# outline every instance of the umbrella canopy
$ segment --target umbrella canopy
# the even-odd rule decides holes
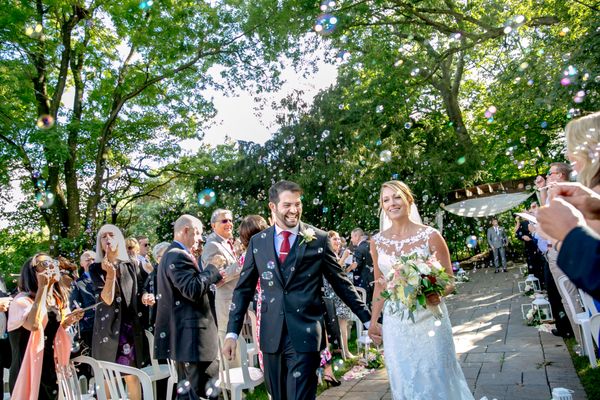
[[[511,209],[517,206],[532,196],[536,192],[519,192],[517,193],[504,193],[483,197],[467,199],[447,205],[443,206],[445,210],[454,214],[467,217],[485,217],[501,213]]]

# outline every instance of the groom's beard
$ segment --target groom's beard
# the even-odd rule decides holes
[[[274,213],[277,221],[280,225],[280,227],[285,228],[293,229],[299,224],[301,215],[299,210],[295,215],[290,213],[286,214],[280,213],[276,211]]]

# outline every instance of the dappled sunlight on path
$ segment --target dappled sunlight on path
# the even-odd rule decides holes
[[[517,266],[512,266],[507,273],[494,274],[492,269],[482,269],[470,274],[471,281],[459,284],[457,294],[449,296],[446,301],[453,327],[454,340],[457,354],[467,381],[477,400],[484,396],[491,400],[547,400],[551,398],[551,388],[564,387],[574,390],[573,400],[582,400],[586,398],[563,340],[549,333],[526,325],[521,315],[521,305],[530,303],[531,299],[519,293],[517,283],[521,279]],[[325,391],[318,399],[369,400],[391,399],[386,373],[382,369],[357,381],[344,382],[342,386]]]

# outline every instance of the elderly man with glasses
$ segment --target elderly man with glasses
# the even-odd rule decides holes
[[[229,312],[232,305],[233,292],[238,282],[241,269],[238,260],[239,256],[236,252],[235,247],[233,217],[231,211],[224,209],[217,209],[212,213],[211,220],[211,225],[213,232],[207,237],[201,259],[203,265],[212,264],[219,267],[223,280],[221,284],[217,287],[215,294],[215,309],[217,322],[218,332],[221,339],[225,341],[226,330],[229,317]],[[239,363],[239,356],[236,361],[230,362],[230,367],[237,367],[236,363]]]
[[[577,312],[583,311],[578,300],[578,292],[577,288],[570,280],[566,282],[566,293],[560,293],[557,286],[560,278],[566,274],[557,265],[558,250],[550,245],[545,255],[547,261],[551,279],[547,279],[546,285],[548,288],[549,299],[553,309],[553,313],[556,317],[556,329],[552,329],[552,333],[557,336],[570,337],[574,334],[578,343],[581,344],[581,334],[579,329],[575,322],[575,317],[571,312],[565,296],[569,297]],[[539,176],[536,179],[536,186],[539,192],[539,196],[542,204],[548,206],[550,202],[548,195],[548,189],[558,184],[568,182],[573,169],[571,165],[566,163],[556,162],[551,164],[546,179]],[[560,316],[566,314],[568,320]]]

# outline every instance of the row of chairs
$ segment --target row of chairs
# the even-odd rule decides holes
[[[141,369],[104,361],[100,361],[87,356],[79,356],[72,359],[68,370],[62,372],[59,376],[59,399],[71,400],[80,399],[93,399],[104,400],[110,398],[127,398],[127,389],[124,383],[123,376],[128,375],[136,376],[140,383],[144,400],[156,399],[156,382],[163,379],[167,379],[167,400],[172,398],[174,386],[178,384],[178,378],[174,360],[167,360],[167,364],[161,364],[151,356],[151,364]],[[215,384],[222,389],[225,400],[230,400],[227,391],[231,393],[232,400],[242,400],[242,390],[252,390],[264,381],[263,371],[255,366],[258,353],[256,323],[256,316],[254,312],[248,311],[246,323],[238,339],[238,344],[241,366],[237,368],[230,368],[227,361],[219,356],[219,378]],[[366,353],[372,343],[362,322],[355,316],[352,321],[356,323],[358,348]],[[94,376],[90,382],[86,382],[84,376],[80,379],[77,374],[77,364],[87,364],[92,369]],[[151,332],[145,331],[146,336],[150,350],[154,348],[154,338]],[[366,291],[361,288],[356,288],[363,300],[366,299]],[[219,339],[219,351],[223,345]]]
[[[584,312],[577,312],[576,306],[568,292],[567,286],[568,280],[568,276],[561,276],[558,281],[558,287],[562,296],[566,301],[569,309],[574,318],[577,325],[581,332],[582,342],[582,349],[587,356],[592,368],[596,368],[598,365],[594,345],[594,341],[597,347],[600,347],[600,311],[596,306],[592,297],[587,293],[579,289],[579,299]]]
[[[100,361],[87,356],[79,356],[72,359],[69,368],[59,375],[59,399],[69,400],[82,399],[93,399],[104,400],[110,398],[114,399],[127,398],[127,389],[123,379],[124,375],[132,375],[137,377],[140,383],[144,400],[157,400],[156,382],[163,379],[167,379],[167,399],[172,399],[174,386],[179,382],[174,360],[167,360],[167,364],[161,364],[152,357],[150,365],[141,369],[104,361]],[[246,344],[248,337],[241,334],[238,340],[241,367],[235,368],[229,368],[227,361],[219,356],[219,378],[215,385],[223,390],[224,400],[230,400],[227,391],[230,391],[232,400],[242,400],[242,391],[248,389],[252,390],[265,380],[262,371],[254,366],[254,359],[257,354],[256,341],[256,331],[252,329],[254,340],[250,339],[251,345]],[[77,364],[86,364],[90,366],[93,372],[94,378],[88,383],[78,377],[76,368]],[[150,332],[146,331],[149,348],[154,349],[154,337]],[[256,319],[253,313],[249,317],[249,324],[254,327]],[[219,340],[219,350],[222,344]]]

